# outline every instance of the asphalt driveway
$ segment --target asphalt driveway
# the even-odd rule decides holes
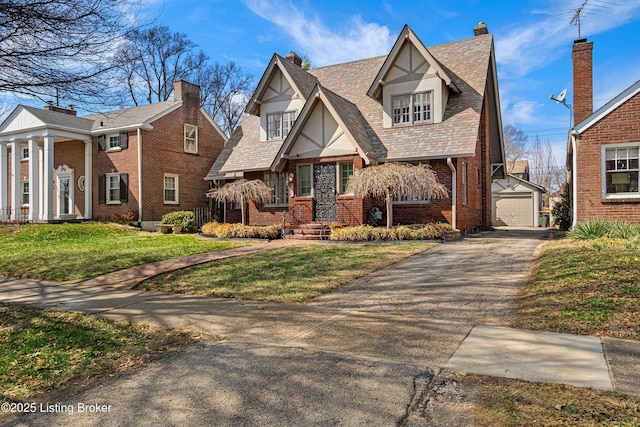
[[[547,234],[543,230],[496,230],[448,243],[360,279],[349,286],[307,304],[291,305],[234,301],[199,297],[84,287],[73,287],[5,279],[1,283],[0,299],[90,313],[110,318],[182,328],[225,336],[226,340],[212,345],[203,344],[169,356],[127,376],[107,382],[84,393],[66,397],[60,407],[77,409],[73,412],[41,413],[13,421],[6,425],[66,426],[175,425],[205,426],[216,425],[464,425],[464,410],[447,419],[437,419],[426,409],[428,392],[435,378],[447,376],[441,371],[476,325],[506,326],[513,313],[516,294],[531,273],[537,249]],[[77,412],[79,402],[112,405],[107,413]]]

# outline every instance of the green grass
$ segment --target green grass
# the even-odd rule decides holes
[[[124,371],[143,363],[149,354],[166,350],[172,346],[188,342],[191,338],[183,332],[107,320],[85,315],[0,303],[0,337],[0,391],[0,401],[27,399],[50,389],[63,387],[71,382],[80,381],[103,374]]]
[[[142,289],[253,300],[285,302],[302,302],[352,282],[357,278],[389,265],[409,256],[436,246],[432,243],[392,243],[387,244],[340,244],[297,246],[279,249],[206,264],[170,273],[144,282],[140,285]]]
[[[640,275],[638,274],[640,262],[640,242],[633,240],[611,239],[581,240],[565,239],[548,242],[541,256],[536,280],[523,292],[526,296],[523,300],[517,323],[519,327],[557,332],[603,336],[627,339],[640,340]]]
[[[63,281],[86,278],[138,265],[180,256],[228,249],[247,244],[224,241],[214,241],[201,239],[193,235],[167,235],[137,231],[105,223],[84,223],[80,224],[55,224],[0,227],[0,273],[11,276]]]

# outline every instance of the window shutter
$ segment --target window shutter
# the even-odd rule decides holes
[[[98,151],[104,151],[105,149],[105,147],[106,135],[99,135],[98,138]]]
[[[98,178],[99,196],[99,203],[102,204],[106,203],[106,176],[101,174]]]
[[[129,136],[128,132],[120,132],[119,137],[119,145],[121,149],[127,149],[128,147],[128,136]]]
[[[128,174],[120,174],[120,201],[123,202],[127,202],[128,200]]]

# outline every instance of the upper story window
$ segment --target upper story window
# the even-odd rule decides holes
[[[273,190],[271,200],[264,205],[267,206],[284,206],[288,205],[288,180],[287,173],[265,172],[263,176],[263,180],[266,186],[267,186]]]
[[[607,196],[611,195],[622,194],[635,197],[640,195],[638,183],[639,181],[639,161],[640,147],[638,144],[632,145],[627,144],[623,146],[611,147],[603,146],[604,164],[604,192]]]
[[[120,132],[119,134],[101,135],[98,136],[98,147],[99,151],[105,150],[106,151],[118,151],[128,148],[128,132]]]
[[[184,151],[188,153],[192,153],[197,154],[198,152],[198,127],[193,125],[185,124],[184,127]]]
[[[400,95],[392,97],[392,111],[393,125],[404,125],[422,123],[433,123],[432,106],[433,91],[426,91],[417,93]]]
[[[21,152],[20,150],[21,156],[21,160],[28,160],[30,156],[29,153],[29,148],[26,146],[21,146]]]
[[[286,137],[294,124],[296,117],[296,111],[290,111],[288,112],[282,112],[267,114],[267,139],[282,139]]]

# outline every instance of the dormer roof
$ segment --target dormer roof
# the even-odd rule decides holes
[[[268,89],[272,79],[279,70],[295,92],[294,96],[301,98],[306,100],[313,89],[318,82],[317,79],[301,68],[277,54],[274,54],[267,68],[263,74],[245,110],[247,114],[260,116],[260,105]]]
[[[382,87],[386,84],[385,80],[394,66],[399,55],[409,43],[419,55],[412,63],[411,70],[403,69],[403,71],[410,74],[418,72],[422,65],[426,63],[430,68],[434,70],[434,74],[440,78],[454,93],[460,93],[461,91],[451,76],[421,41],[408,25],[405,25],[403,29],[379,70],[367,93],[368,96],[379,102],[382,102]]]

